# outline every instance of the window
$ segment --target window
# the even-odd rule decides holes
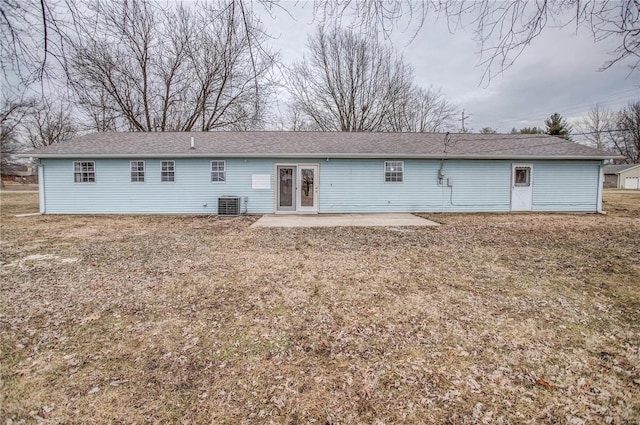
[[[514,176],[515,186],[530,186],[530,182],[531,168],[529,167],[515,167]]]
[[[145,182],[145,161],[131,161],[130,164],[131,178],[131,182]]]
[[[95,183],[96,179],[95,172],[95,161],[74,161],[74,183]]]
[[[404,162],[402,161],[385,161],[384,165],[385,169],[385,182],[403,182],[403,178]]]
[[[161,182],[175,182],[175,161],[161,161]]]
[[[224,160],[211,160],[211,182],[226,182],[226,165]]]

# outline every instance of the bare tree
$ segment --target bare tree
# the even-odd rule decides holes
[[[115,127],[132,131],[207,131],[218,128],[241,129],[260,127],[261,113],[268,95],[269,77],[275,58],[262,44],[266,36],[252,18],[235,7],[236,3],[207,3],[191,8],[180,6],[163,9],[159,5],[145,1],[133,2],[98,1],[91,7],[89,15],[84,17],[84,22],[96,22],[92,28],[81,27],[80,36],[71,40],[72,51],[67,68],[69,78],[83,105],[94,122],[102,114],[109,117],[108,126],[103,118],[101,128]]]
[[[439,89],[432,87],[425,89],[413,85],[413,71],[391,47],[381,44],[375,39],[356,34],[353,30],[335,28],[329,31],[324,27],[318,27],[316,34],[308,39],[309,56],[291,66],[288,75],[288,86],[293,98],[293,115],[296,125],[306,122],[305,128],[316,128],[322,131],[394,131],[431,132],[440,130],[450,121],[455,109],[445,98]]]
[[[612,142],[613,150],[626,157],[626,162],[634,164],[640,163],[640,101],[636,101],[623,108],[616,116],[616,124],[615,128],[609,131],[609,136]]]
[[[37,148],[63,142],[69,140],[77,134],[77,129],[72,120],[70,105],[60,102],[54,105],[45,100],[33,106],[26,115],[22,125],[24,127],[27,139],[33,148]]]
[[[200,130],[205,131],[222,127],[245,129],[259,126],[266,96],[269,88],[268,75],[274,63],[274,56],[261,45],[265,40],[265,35],[243,8],[237,8],[235,2],[230,2],[223,10],[216,10],[212,4],[206,4],[197,21],[199,26],[195,31],[197,35],[188,46],[188,55],[195,79],[198,83],[191,95],[196,107],[188,118],[186,129],[190,129],[199,121]]]
[[[425,23],[428,16],[445,17],[452,32],[463,26],[471,27],[480,46],[481,62],[485,68],[483,79],[488,83],[495,72],[501,72],[511,66],[529,44],[547,28],[574,25],[576,29],[581,27],[591,31],[596,43],[612,37],[620,41],[610,61],[602,65],[604,69],[626,59],[634,61],[632,66],[635,70],[640,64],[640,3],[636,0],[549,0],[541,1],[519,0],[502,1],[484,0],[434,0],[417,2],[410,0],[344,0],[332,2],[314,0],[314,11],[319,23],[349,21],[351,26],[375,34],[379,31],[388,36],[403,23],[417,34]]]
[[[354,31],[335,29],[327,32],[324,27],[319,27],[316,33],[308,39],[309,56],[291,66],[288,75],[288,86],[294,101],[294,105],[322,131],[376,131],[385,129],[395,101],[409,98],[413,77],[412,71],[392,49],[379,43],[375,39],[358,36]]]
[[[33,101],[24,99],[18,100],[12,100],[5,97],[2,101],[0,112],[0,152],[1,166],[5,166],[13,161],[13,155],[20,151],[25,147],[20,143],[19,130],[25,116],[33,105]]]
[[[404,98],[394,98],[391,105],[392,109],[391,113],[387,116],[388,130],[400,132],[402,131],[415,132],[434,132],[441,131],[451,124],[451,120],[456,112],[456,107],[447,100],[439,88],[430,87],[426,89],[417,86],[413,86],[409,92],[408,97]]]
[[[319,129],[316,124],[305,115],[300,107],[294,103],[288,103],[286,109],[284,116],[281,116],[280,128],[292,131],[318,131]]]
[[[501,72],[513,64],[526,47],[547,28],[573,25],[591,31],[596,43],[608,39],[619,39],[619,45],[612,54],[612,59],[602,65],[605,69],[628,58],[633,61],[632,68],[636,70],[640,62],[640,3],[636,0],[548,0],[542,1],[514,0],[497,2],[492,0],[427,0],[417,2],[413,0],[341,0],[335,1],[313,0],[314,16],[322,24],[348,22],[351,28],[367,31],[370,36],[382,32],[386,37],[399,28],[411,29],[415,38],[429,16],[447,18],[451,32],[462,26],[471,27],[480,46],[481,60],[485,67],[484,78],[488,83],[495,72]],[[36,75],[42,76],[47,68],[47,58],[52,56],[60,61],[65,61],[63,34],[77,32],[65,19],[81,24],[85,17],[81,12],[85,5],[96,4],[75,0],[0,0],[0,65],[5,73],[17,73],[28,79]],[[246,36],[251,64],[260,56],[264,47],[264,39],[255,36],[254,4],[260,4],[268,13],[277,7],[286,10],[292,5],[282,0],[226,0],[219,9],[229,8],[236,11],[239,26]],[[140,2],[117,2],[130,9],[138,7]],[[107,5],[106,1],[98,0],[103,10]],[[93,16],[90,25],[100,20]]]
[[[155,54],[160,52],[151,50],[160,46],[156,8],[147,2],[98,2],[90,4],[90,14],[83,18],[84,25],[90,22],[93,27],[79,26],[78,37],[70,39],[72,49],[67,65],[68,77],[83,106],[89,110],[91,115],[96,110],[108,108],[118,112],[128,125],[128,131],[152,131],[152,102],[157,90],[153,85],[151,63]]]
[[[77,90],[76,96],[79,109],[84,113],[84,120],[80,120],[77,124],[79,131],[99,132],[116,131],[124,127],[124,121],[121,117],[121,113],[115,105],[110,97],[103,88],[98,88],[94,91],[87,91]]]
[[[610,130],[614,120],[614,115],[605,108],[599,104],[595,104],[590,110],[587,115],[580,124],[580,129],[584,136],[589,142],[593,146],[598,149],[607,149],[609,146],[609,138]]]
[[[42,74],[45,68],[48,49],[49,34],[47,32],[49,25],[47,14],[48,9],[46,1],[2,0],[0,4],[0,36],[2,40],[0,44],[0,66],[5,77],[19,79],[21,83],[30,82]]]

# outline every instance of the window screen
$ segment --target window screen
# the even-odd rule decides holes
[[[385,167],[385,182],[403,182],[403,177],[404,165],[403,161],[385,161],[384,165]]]
[[[211,160],[211,182],[226,182],[226,165],[224,160]]]
[[[145,161],[131,161],[130,164],[131,178],[131,182],[145,182]]]

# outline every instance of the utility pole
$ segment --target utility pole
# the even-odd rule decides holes
[[[461,131],[462,133],[466,133],[467,132],[465,126],[465,118],[469,118],[469,116],[465,117],[465,112],[463,108],[461,116]]]

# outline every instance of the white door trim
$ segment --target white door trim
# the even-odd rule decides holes
[[[282,163],[274,163],[274,180],[276,186],[274,192],[274,214],[314,214],[319,212],[319,185],[320,181],[319,176],[320,163],[294,163],[284,162]],[[294,204],[295,208],[288,210],[279,209],[279,194],[280,176],[278,171],[279,167],[290,167],[294,168]],[[314,169],[313,206],[301,206],[302,200],[301,191],[303,190],[302,173],[302,169]]]

